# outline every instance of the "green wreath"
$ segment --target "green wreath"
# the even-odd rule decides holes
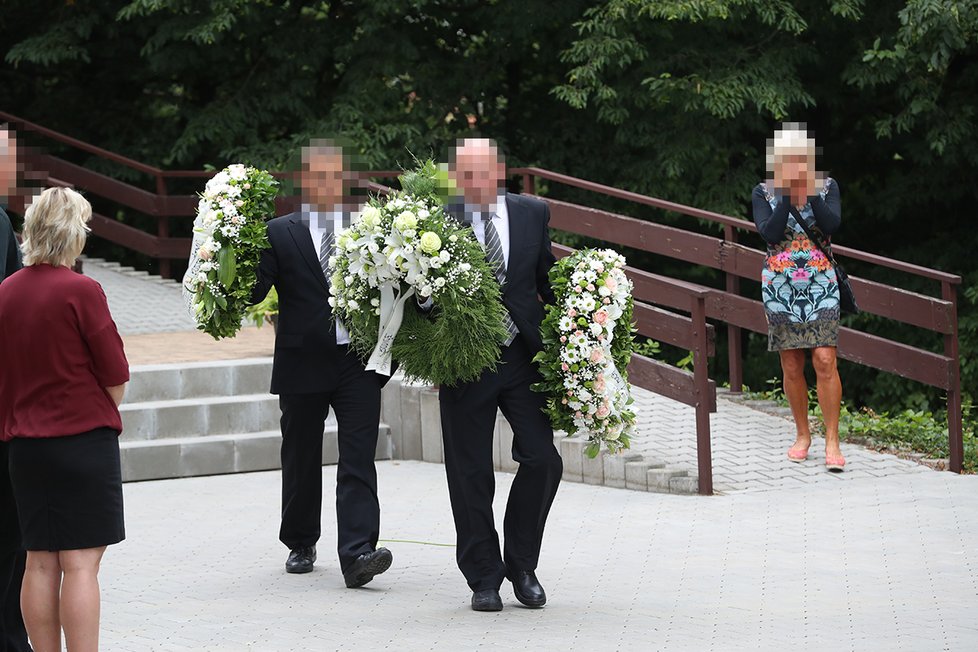
[[[507,337],[499,285],[485,257],[485,252],[470,230],[444,211],[438,168],[432,160],[401,176],[402,191],[385,198],[373,198],[353,225],[338,236],[331,283],[331,304],[350,332],[352,348],[365,360],[377,346],[380,323],[381,284],[394,284],[402,295],[412,288],[417,298],[407,300],[402,321],[390,351],[406,378],[438,385],[449,385],[476,380],[484,371],[494,369],[499,359],[500,344]],[[430,308],[421,308],[431,298]]]

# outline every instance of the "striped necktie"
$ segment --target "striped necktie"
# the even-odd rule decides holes
[[[322,235],[319,258],[322,269],[327,282],[330,282],[331,274],[329,263],[329,259],[332,254],[333,243],[334,235],[332,230],[327,230]]]
[[[492,220],[495,215],[487,212],[482,214],[482,218],[484,225],[484,236],[486,255],[487,260],[493,270],[501,288],[505,286],[506,278],[506,271],[505,260],[500,239]],[[504,313],[504,323],[508,332],[504,345],[509,346],[519,332],[507,309]]]

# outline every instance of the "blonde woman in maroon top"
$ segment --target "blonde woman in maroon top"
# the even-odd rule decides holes
[[[29,552],[21,597],[23,616],[35,652],[60,652],[62,629],[70,652],[94,652],[98,649],[100,602],[97,573],[105,547],[125,538],[118,436],[122,428],[118,407],[130,375],[122,344],[99,283],[70,270],[86,241],[92,206],[73,189],[51,188],[42,193],[25,212],[23,255],[25,267],[0,284],[0,438],[9,442],[9,469],[25,548]]]

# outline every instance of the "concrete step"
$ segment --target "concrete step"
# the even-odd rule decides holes
[[[134,365],[131,369],[131,379],[127,389],[124,404],[206,397],[264,394],[269,390],[272,362],[271,357],[206,362],[145,365]]]
[[[126,482],[259,471],[281,468],[280,456],[281,436],[278,430],[262,432],[121,441],[122,479]],[[323,464],[335,464],[337,460],[337,432],[335,426],[328,426],[324,433]],[[382,424],[379,430],[376,460],[391,459],[392,451],[390,428]]]
[[[120,406],[124,429],[122,437],[123,441],[146,440],[271,431],[279,430],[280,410],[277,397],[264,393],[232,396],[214,396],[169,400],[126,403]]]

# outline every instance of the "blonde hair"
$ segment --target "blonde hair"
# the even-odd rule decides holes
[[[22,249],[24,265],[46,264],[71,267],[83,249],[90,229],[87,224],[92,215],[92,206],[81,194],[69,188],[55,187],[43,191],[31,204],[25,212]]]
[[[774,137],[767,140],[766,159],[768,171],[772,173],[774,169],[786,156],[801,155],[814,159],[817,153],[816,142],[807,129],[806,123],[800,122],[785,122],[775,132]]]

